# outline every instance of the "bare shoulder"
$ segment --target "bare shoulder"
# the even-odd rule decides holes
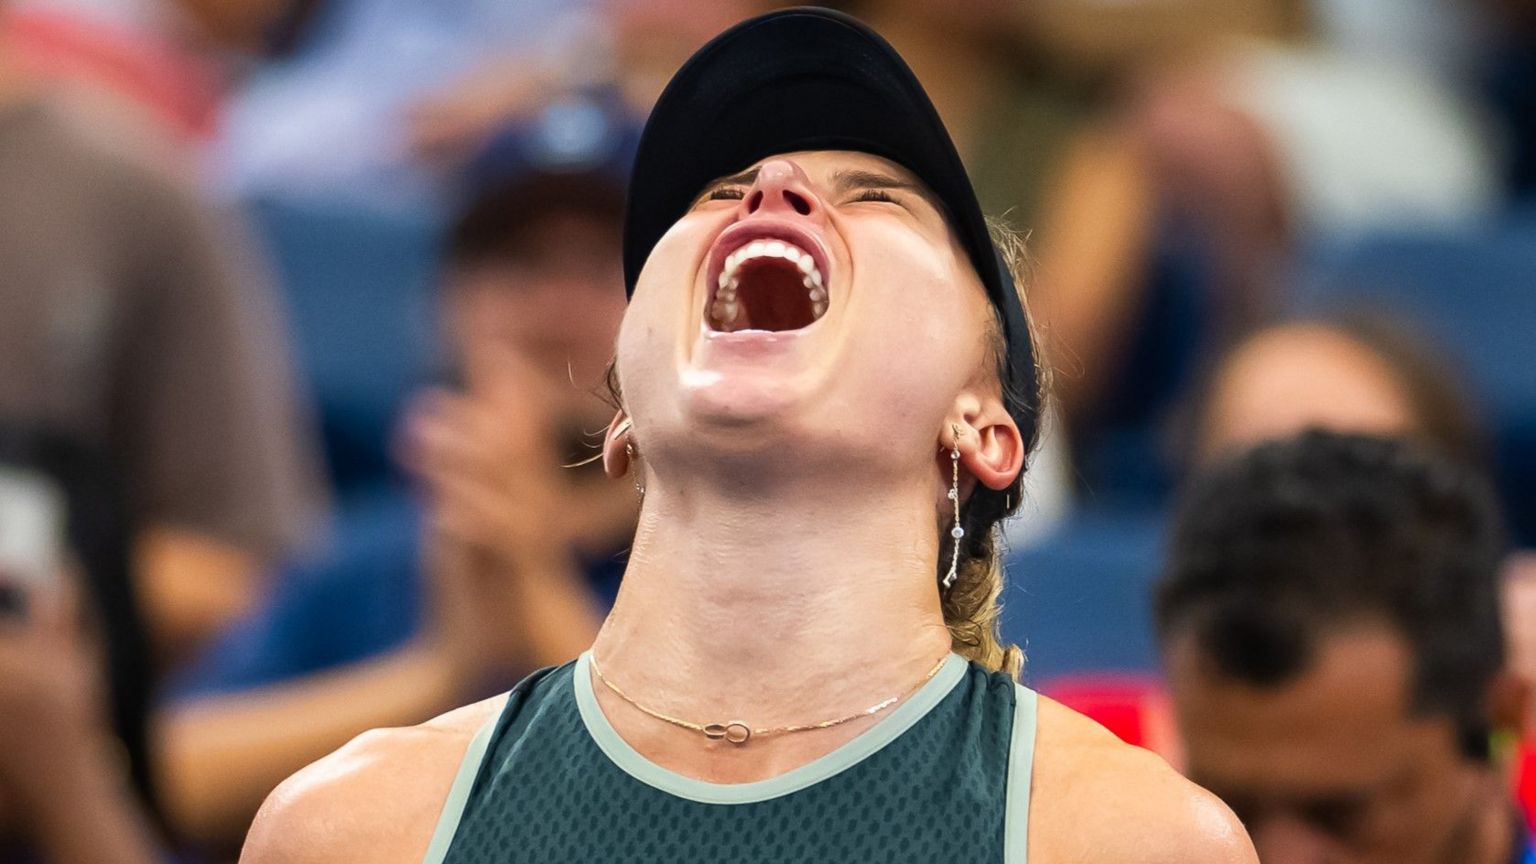
[[[329,862],[420,862],[426,853],[439,813],[466,749],[478,729],[502,710],[507,697],[503,695],[452,711],[415,727],[371,730],[287,779],[268,796],[249,831],[241,857],[242,864]]]
[[[1257,856],[1239,820],[1221,800],[1179,775],[1159,755],[1125,744],[1094,721],[1041,696],[1031,799],[1029,860],[1045,863],[1079,861],[1118,862],[1141,864],[1256,864]]]

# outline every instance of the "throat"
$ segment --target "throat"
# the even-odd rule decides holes
[[[785,331],[799,329],[813,323],[815,319],[809,292],[804,286],[799,272],[780,266],[773,267],[761,266],[745,273],[739,291],[741,310],[750,328],[771,331]]]
[[[826,478],[814,478],[752,495],[699,482],[677,490],[675,479],[651,482],[617,600],[593,647],[605,675],[650,709],[700,724],[745,721],[755,727],[791,726],[841,717],[907,691],[952,649],[937,591],[938,536],[926,490],[889,489],[833,505],[826,498]],[[625,727],[689,749],[699,746],[700,733],[671,726],[620,702],[609,716],[630,716]],[[841,742],[844,731],[769,737],[744,748],[804,754],[796,739]],[[728,741],[714,741],[711,751],[734,749]]]
[[[740,263],[720,277],[720,282],[713,294],[706,320],[711,328],[724,333],[750,329],[777,332],[799,330],[814,324],[828,310],[828,294],[819,271],[807,272],[787,258],[764,256]]]

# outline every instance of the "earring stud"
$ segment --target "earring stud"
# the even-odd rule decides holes
[[[626,440],[625,447],[626,454],[631,464],[631,470],[636,471],[636,478],[633,483],[637,493],[643,496],[645,493],[645,488],[638,478],[640,473],[637,463],[638,459],[635,448],[631,440]]]

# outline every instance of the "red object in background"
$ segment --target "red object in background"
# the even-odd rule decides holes
[[[1517,747],[1514,759],[1513,782],[1518,803],[1527,820],[1527,824],[1536,827],[1536,741],[1522,741]]]
[[[1099,723],[1126,742],[1158,753],[1177,766],[1180,762],[1170,706],[1158,680],[1150,676],[1127,674],[1095,674],[1056,678],[1040,688],[1042,693]]]
[[[1144,746],[1147,736],[1145,707],[1149,694],[1160,691],[1155,680],[1131,676],[1107,675],[1084,675],[1056,679],[1040,689],[1042,693],[1100,723],[1124,741],[1133,745]]]
[[[19,10],[0,17],[0,36],[12,47],[19,63],[28,71],[45,77],[78,80],[103,87],[142,107],[178,137],[210,138],[217,129],[220,91],[217,74],[211,64],[156,34],[91,20],[63,12]]]

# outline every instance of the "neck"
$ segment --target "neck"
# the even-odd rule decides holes
[[[708,722],[723,716],[766,726],[815,722],[858,711],[908,688],[951,648],[935,585],[938,542],[934,506],[927,490],[848,485],[861,492],[828,501],[826,478],[776,483],[760,497],[705,483],[680,489],[649,486],[620,595],[593,648],[607,675],[648,706]]]

